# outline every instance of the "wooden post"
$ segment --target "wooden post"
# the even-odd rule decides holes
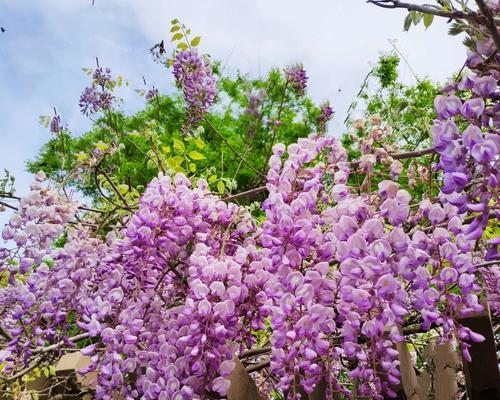
[[[472,360],[470,363],[463,359],[463,366],[466,382],[467,392],[469,400],[496,400],[500,399],[500,377],[496,352],[495,339],[488,304],[484,302],[485,310],[482,312],[475,313],[466,318],[457,318],[457,321],[464,326],[485,337],[484,341],[480,343],[473,343],[469,350]]]
[[[418,400],[417,387],[418,383],[413,363],[411,359],[409,351],[405,341],[396,344],[396,348],[398,352],[398,357],[400,364],[401,381],[401,385],[403,390],[399,390],[398,394],[398,398],[405,398],[411,400]],[[403,397],[403,393],[400,392],[404,392],[405,397]]]
[[[261,399],[254,381],[249,375],[245,368],[239,359],[235,356],[234,362],[236,363],[235,368],[229,377],[231,383],[227,395],[228,400],[259,400]]]
[[[457,375],[460,365],[459,356],[449,341],[441,344],[434,344],[432,354],[432,358],[434,362],[434,376],[433,378],[434,398],[441,400],[455,400],[458,392]]]

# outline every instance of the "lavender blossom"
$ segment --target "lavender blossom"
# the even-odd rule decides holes
[[[333,108],[331,107],[329,102],[326,102],[320,106],[320,114],[317,118],[316,122],[318,123],[320,133],[321,132],[325,132],[327,124],[333,116],[334,112]]]
[[[288,83],[295,92],[300,96],[304,95],[306,90],[308,77],[306,76],[306,72],[301,65],[298,64],[288,68],[285,72],[286,78]]]
[[[173,65],[173,73],[179,87],[182,89],[186,103],[187,116],[186,127],[190,127],[200,122],[215,100],[216,90],[215,85],[216,81],[213,75],[211,66],[208,60],[200,57],[195,49],[180,52],[177,55]]]

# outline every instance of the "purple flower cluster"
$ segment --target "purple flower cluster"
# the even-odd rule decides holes
[[[51,119],[49,129],[50,127],[50,132],[53,134],[58,134],[61,130],[61,120],[60,115],[57,114]]]
[[[260,108],[266,96],[266,92],[264,89],[260,89],[255,92],[251,93],[248,99],[248,104],[246,109],[245,110],[245,114],[257,117],[259,116],[261,111]]]
[[[437,118],[432,129],[434,147],[441,157],[437,168],[443,172],[443,184],[441,188],[441,196],[444,201],[457,207],[460,213],[474,212],[476,216],[465,233],[468,239],[480,239],[490,220],[499,218],[498,205],[498,192],[500,185],[500,105],[498,101],[500,94],[498,83],[499,71],[492,71],[488,74],[484,74],[483,57],[491,57],[494,49],[492,39],[477,41],[477,52],[471,52],[468,61],[471,73],[447,88],[445,94],[436,97],[435,102]],[[484,279],[488,282],[489,296],[495,298],[497,290],[495,280],[500,280],[497,267],[483,272]],[[485,260],[494,260],[499,258],[498,247],[499,239],[496,237],[488,241],[489,248],[485,255]],[[498,299],[493,302],[498,304]]]
[[[435,204],[424,201],[412,219],[430,221],[433,229],[427,233],[420,231],[410,234],[402,227],[410,218],[410,195],[395,182],[385,180],[379,184],[378,202],[369,197],[351,194],[347,185],[349,170],[346,153],[332,138],[301,140],[288,148],[289,158],[284,163],[279,159],[285,148],[277,146],[271,159],[268,177],[269,198],[264,204],[267,219],[263,225],[262,246],[271,251],[269,255],[273,280],[267,283],[268,295],[274,302],[270,309],[273,332],[273,354],[271,365],[273,372],[280,377],[280,388],[286,391],[299,382],[308,393],[324,378],[331,389],[348,393],[339,381],[339,356],[348,358],[356,367],[348,372],[349,378],[356,379],[359,394],[381,399],[381,394],[394,395],[391,387],[400,381],[395,344],[403,339],[399,332],[405,316],[416,313],[420,316],[424,329],[440,325],[445,337],[451,337],[456,330],[463,340],[462,349],[467,354],[467,340],[481,341],[481,337],[460,326],[451,316],[481,310],[477,295],[479,288],[470,252],[475,242],[464,234],[469,228],[455,206]],[[326,150],[325,163],[304,167]],[[325,184],[329,175],[334,177],[334,184],[330,188]],[[452,286],[460,287],[460,295],[453,293]],[[448,229],[439,225],[449,220]],[[333,341],[340,333],[342,340]],[[382,365],[383,373],[375,373]]]
[[[81,95],[79,101],[79,105],[82,113],[87,116],[102,111],[109,110],[112,104],[114,98],[111,92],[110,84],[112,83],[109,67],[104,70],[101,68],[97,68],[92,75],[93,81],[91,86],[84,89],[84,91]]]
[[[299,96],[303,96],[307,87],[307,83],[308,77],[306,76],[306,72],[301,65],[294,65],[285,70],[285,73],[287,82],[290,86]]]
[[[209,61],[200,57],[195,49],[178,52],[173,65],[173,73],[179,87],[182,89],[186,103],[187,119],[186,126],[190,127],[199,123],[214,101],[216,93],[216,81],[213,75],[211,65]]]
[[[108,398],[114,390],[132,398],[141,397],[147,399],[202,399],[208,390],[225,394],[229,384],[227,377],[235,366],[232,360],[239,347],[238,342],[252,343],[249,326],[242,324],[242,319],[247,318],[255,323],[260,317],[254,315],[256,300],[252,300],[253,288],[262,283],[268,276],[256,275],[255,267],[249,264],[256,247],[250,236],[255,230],[255,226],[245,211],[233,204],[228,205],[208,193],[208,185],[202,180],[195,189],[186,177],[180,174],[173,179],[162,176],[151,183],[141,200],[140,208],[128,225],[123,238],[114,242],[101,262],[101,281],[98,293],[88,300],[79,326],[93,336],[99,334],[106,349],[91,346],[83,351],[92,356],[96,363],[88,370],[99,369],[98,398]],[[138,376],[132,387],[130,383],[132,376]],[[263,321],[253,329],[263,328]]]
[[[334,114],[334,111],[329,102],[326,102],[320,106],[320,115],[318,116],[316,121],[319,127],[319,132],[323,133],[326,132],[326,128],[328,123]]]
[[[70,263],[59,264],[59,259],[65,251],[54,247],[54,241],[62,236],[65,231],[65,225],[74,218],[77,208],[76,204],[59,195],[56,190],[46,185],[44,173],[38,173],[29,193],[20,200],[18,208],[2,231],[2,237],[13,248],[0,248],[0,272],[8,272],[10,286],[0,291],[0,312],[1,320],[6,322],[13,340],[8,344],[5,361],[9,362],[5,370],[10,370],[29,359],[32,354],[32,346],[43,345],[45,340],[54,342],[64,337],[64,332],[67,328],[68,311],[74,305],[78,305],[81,298],[74,298],[70,293],[78,284],[78,277],[68,273],[77,266]],[[88,268],[80,268],[80,274],[88,274]],[[74,252],[84,252],[84,248],[73,247]],[[21,285],[20,276],[25,276],[25,282]],[[26,335],[32,336],[32,340],[26,340]],[[78,244],[72,240],[72,246]]]
[[[150,101],[156,98],[158,98],[157,97],[159,93],[157,88],[153,86],[152,88],[147,91],[145,97],[147,101]]]
[[[39,263],[52,252],[52,243],[63,234],[65,224],[73,218],[77,209],[76,205],[58,194],[56,190],[45,185],[46,178],[44,172],[39,172],[36,176],[36,181],[31,184],[29,193],[20,200],[17,212],[13,213],[9,221],[2,230],[1,235],[4,240],[10,241],[15,245],[14,249],[0,248],[0,272],[6,270],[10,271],[10,279],[12,282],[16,273],[24,274],[30,272],[32,266]],[[10,262],[14,260],[18,262]]]

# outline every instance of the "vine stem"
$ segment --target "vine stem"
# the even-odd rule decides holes
[[[11,205],[3,201],[0,201],[0,205],[4,205],[3,206],[11,209],[17,211],[17,207]]]
[[[267,186],[262,186],[243,192],[228,196],[223,199],[223,201],[231,201],[256,194],[263,192],[267,190]]]
[[[274,124],[272,139],[271,138],[271,143],[266,156],[263,168],[264,172],[265,171],[270,157],[271,157],[272,151],[276,137],[277,132],[280,127],[275,125]],[[285,98],[289,83],[289,82],[288,78],[285,83],[278,112],[276,121],[280,121],[284,103]]]
[[[263,362],[247,367],[246,369],[247,373],[255,372],[268,367],[270,366],[270,360],[268,360]]]
[[[356,99],[358,99],[367,85],[368,85],[368,81],[370,77],[374,72],[376,68],[372,68],[367,74],[364,79],[360,88],[356,96]],[[346,117],[343,122],[345,125],[347,122],[350,118],[351,114],[350,115],[351,112],[355,106],[353,101],[349,106],[349,107],[346,113]]]

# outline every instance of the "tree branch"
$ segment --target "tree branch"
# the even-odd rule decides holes
[[[263,354],[268,353],[272,350],[272,347],[270,346],[266,346],[268,347],[265,347],[253,349],[248,350],[243,352],[238,356],[240,359],[254,356]]]
[[[426,149],[419,150],[413,151],[393,154],[389,154],[389,156],[396,160],[412,158],[415,158],[427,155],[436,153],[436,150],[433,148],[428,148]],[[360,160],[356,160],[351,162],[348,164],[352,167],[358,166],[360,164]]]
[[[500,35],[497,28],[494,16],[490,9],[484,2],[484,0],[475,0],[478,7],[482,14],[486,18],[485,24],[490,32],[497,49],[497,51],[500,51]]]
[[[455,20],[465,20],[477,23],[486,23],[485,17],[473,12],[467,13],[459,10],[447,11],[425,5],[421,5],[403,2],[396,0],[367,0],[367,2],[382,8],[391,9],[395,9],[399,8],[408,10],[409,11],[414,11]],[[496,25],[500,25],[500,20],[494,19],[493,21]]]
[[[43,361],[44,359],[43,357],[39,357],[35,359],[35,360],[31,365],[22,370],[16,374],[7,379],[7,383],[11,383],[17,380],[30,372],[40,365]]]
[[[246,368],[247,373],[255,372],[270,366],[270,360],[269,360],[256,364],[252,365]]]

